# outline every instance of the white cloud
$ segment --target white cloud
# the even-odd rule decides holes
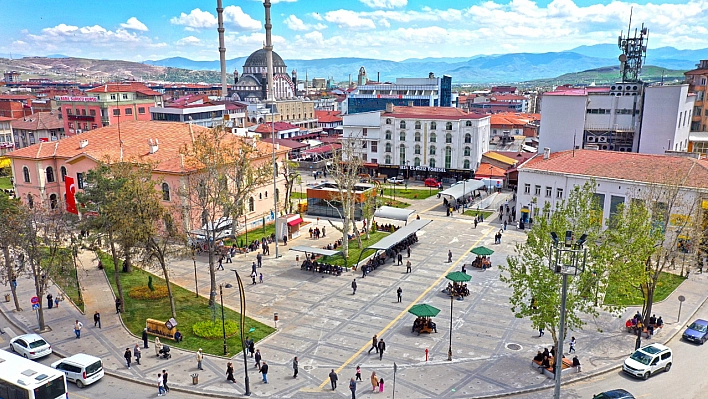
[[[319,23],[315,24],[307,24],[305,23],[294,15],[289,15],[284,21],[285,24],[289,29],[297,31],[322,30],[327,28],[327,26],[323,24]]]
[[[132,17],[128,19],[126,23],[121,23],[120,26],[125,29],[143,31],[148,31],[148,29],[146,25],[140,21],[135,17]]]
[[[198,8],[192,10],[189,14],[181,13],[179,17],[174,17],[170,19],[170,23],[177,25],[183,25],[193,29],[206,28],[212,28],[217,26],[217,19],[214,15],[207,11],[203,11]]]
[[[362,18],[359,13],[349,10],[339,9],[341,10],[330,11],[325,14],[324,19],[329,22],[337,24],[340,28],[355,29],[374,29],[375,27],[373,20],[366,18]]]
[[[254,19],[249,15],[243,12],[240,6],[228,6],[224,8],[224,20],[225,24],[229,24],[238,28],[243,31],[257,31],[262,29],[262,25],[260,21]]]
[[[358,0],[367,6],[372,8],[383,9],[391,9],[395,8],[404,7],[407,5],[407,0]]]
[[[189,14],[181,13],[179,17],[174,17],[170,19],[170,23],[177,25],[182,25],[186,27],[185,30],[192,31],[203,29],[212,29],[217,27],[218,21],[215,15],[207,11],[197,8],[192,10]],[[224,24],[236,28],[240,31],[257,31],[262,29],[262,25],[260,21],[254,19],[243,11],[240,6],[228,6],[224,8]]]
[[[193,46],[202,44],[202,41],[198,38],[194,36],[187,36],[175,42],[176,45],[181,46]]]

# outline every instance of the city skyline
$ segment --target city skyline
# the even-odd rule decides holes
[[[450,0],[361,0],[344,3],[301,0],[272,0],[273,40],[276,52],[286,59],[305,59],[347,57],[359,57],[397,60],[432,57],[470,57],[482,54],[561,51],[584,45],[615,43],[621,30],[626,31],[632,6],[633,28],[645,23],[650,29],[649,48],[671,46],[681,49],[708,48],[708,0],[646,2],[572,0],[534,1],[527,0],[462,2]],[[0,48],[2,54],[43,55],[60,54],[75,57],[140,61],[179,57],[201,60],[218,60],[215,1],[175,0],[166,9],[163,2],[109,1],[96,4],[85,0],[48,2],[33,0],[23,2],[23,8],[32,12],[21,12],[4,22],[3,33],[6,39]],[[228,1],[224,2],[227,58],[243,57],[262,47],[265,38],[263,5],[261,0]]]

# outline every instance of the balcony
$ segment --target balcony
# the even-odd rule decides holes
[[[67,119],[70,121],[94,121],[95,117],[96,116],[84,115],[67,115]]]

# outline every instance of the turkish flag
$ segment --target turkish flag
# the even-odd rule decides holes
[[[65,179],[66,201],[66,211],[78,215],[78,210],[76,204],[76,200],[75,196],[76,190],[75,182],[73,177],[66,176]]]

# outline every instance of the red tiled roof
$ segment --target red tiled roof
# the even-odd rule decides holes
[[[661,179],[670,180],[673,185],[680,179],[686,181],[682,185],[687,187],[708,188],[708,160],[674,156],[591,150],[570,150],[552,153],[548,160],[543,160],[543,154],[538,154],[520,167],[519,170],[536,170],[546,172],[625,180],[660,184],[665,182]]]
[[[25,117],[16,119],[12,124],[14,129],[33,131],[43,130],[62,129],[64,126],[62,120],[59,120],[58,113],[52,112],[38,112]]]
[[[487,117],[487,115],[476,113],[470,113],[458,108],[446,107],[433,107],[415,106],[411,107],[407,106],[393,106],[393,113],[386,112],[382,115],[400,118],[440,119],[452,120],[467,119],[481,119]]]
[[[500,113],[491,114],[491,119],[490,123],[492,126],[497,125],[519,125],[523,126],[531,122],[540,120],[540,114],[517,113],[505,112]]]
[[[14,121],[15,119],[13,118],[0,116],[0,122],[10,121]]]
[[[296,129],[298,130],[301,129],[297,126],[286,122],[276,122],[271,128],[271,123],[269,122],[258,125],[254,132],[259,133],[269,133],[273,130],[277,132]]]
[[[307,148],[309,145],[306,143],[299,142],[294,140],[284,139],[277,139],[274,141],[282,147],[286,147],[290,149],[296,149]]]
[[[475,172],[475,177],[501,177],[505,176],[507,171],[504,169],[493,165],[488,163],[481,163]],[[491,175],[490,172],[490,167],[491,169]]]
[[[315,111],[315,115],[318,120],[318,122],[323,123],[343,122],[343,119],[340,115],[341,111]]]
[[[36,99],[36,97],[32,95],[22,94],[2,94],[4,95],[0,95],[0,100],[7,100],[11,101],[24,100],[29,100]]]
[[[690,71],[684,72],[684,75],[708,75],[708,69],[696,69]]]
[[[88,93],[106,93],[129,92],[137,92],[147,96],[161,96],[162,94],[149,88],[142,83],[136,82],[131,82],[129,83],[108,83],[101,86],[90,89],[85,92]]]
[[[520,100],[523,100],[527,98],[525,97],[520,95],[504,94],[496,94],[491,96],[492,97],[498,101]]]
[[[332,150],[337,150],[342,148],[342,145],[337,143],[332,143],[334,144],[330,144],[318,147],[311,149],[305,151],[306,154],[319,154],[334,151]]]
[[[131,121],[120,124],[121,139],[123,143],[123,159],[127,159],[154,163],[156,171],[171,173],[178,173],[195,169],[192,162],[183,158],[182,151],[185,145],[190,145],[192,141],[190,130],[196,135],[210,129],[188,124],[169,122],[145,121]],[[40,143],[16,150],[7,154],[9,158],[39,159],[55,157],[65,159],[74,158],[83,154],[97,160],[116,160],[120,158],[120,150],[117,125],[111,125],[49,143]],[[272,151],[272,145],[263,141],[257,141],[257,153],[270,155]],[[148,139],[157,140],[159,144],[156,152],[150,155]],[[225,139],[235,143],[240,143],[243,139],[234,135],[230,135]],[[88,140],[88,146],[80,148],[81,140]]]

